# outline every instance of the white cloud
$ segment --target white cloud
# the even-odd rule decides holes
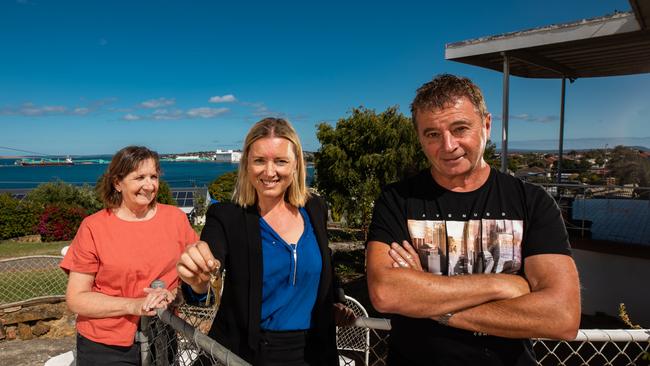
[[[83,107],[77,107],[79,108],[75,108],[72,113],[78,115],[85,115],[89,113],[91,109]]]
[[[66,111],[67,109],[66,107],[62,106],[44,106],[43,105],[42,110],[44,113],[62,113]]]
[[[175,104],[175,99],[171,99],[162,97],[161,98],[153,99],[145,101],[140,104],[140,107],[148,109],[164,107],[165,106],[170,106]]]
[[[526,113],[522,113],[520,114],[512,114],[508,117],[513,120],[519,120],[528,122],[545,123],[549,123],[558,121],[560,119],[556,116],[533,116]],[[501,120],[503,116],[499,115],[493,115],[493,120]]]
[[[130,113],[123,116],[124,121],[125,120],[130,121],[140,120],[142,118],[138,116]]]
[[[211,103],[227,103],[236,102],[237,100],[234,95],[230,94],[226,94],[228,95],[218,96],[214,96],[209,99],[210,104]]]
[[[124,120],[129,121],[142,120],[140,121],[149,120],[154,120],[158,121],[187,119],[202,118],[211,118],[220,115],[229,111],[229,108],[220,108],[198,107],[200,108],[195,108],[185,111],[181,109],[176,109],[158,108],[148,114],[137,114],[128,113],[121,118]]]
[[[170,110],[166,109],[162,108],[164,109],[156,109],[152,114],[153,119],[158,120],[167,120],[178,119],[183,117],[183,111],[179,109],[174,109]]]
[[[63,114],[67,112],[67,108],[63,106],[40,106],[33,104],[35,103],[28,102],[19,107],[4,107],[0,112],[0,114],[7,115],[37,116],[56,115]]]
[[[264,103],[260,102],[244,102],[241,104],[252,108],[253,108],[253,113],[252,111],[253,116],[259,117],[262,116],[267,116],[273,113],[266,107]]]
[[[8,106],[0,107],[0,115],[20,116],[29,117],[41,117],[59,115],[82,116],[97,112],[103,110],[112,110],[107,105],[114,102],[115,98],[105,98],[107,99],[98,100],[84,103],[86,105],[71,106],[71,107],[60,105],[38,105],[32,102],[27,102],[17,106]]]
[[[202,107],[198,108],[194,108],[187,111],[187,116],[194,118],[211,118],[227,112],[230,110],[227,108],[217,108]]]

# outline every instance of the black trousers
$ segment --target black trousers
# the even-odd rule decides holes
[[[262,364],[265,366],[309,366],[310,364],[306,356],[305,351],[307,340],[307,331],[263,331],[261,334],[261,342],[260,347]]]
[[[92,366],[127,365],[140,366],[140,347],[138,343],[134,343],[132,346],[128,347],[108,345],[92,341],[77,333],[77,345],[76,366]]]

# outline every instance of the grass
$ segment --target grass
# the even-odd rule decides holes
[[[64,295],[68,278],[60,268],[50,268],[48,269],[9,271],[0,273],[0,304],[19,301],[41,296],[58,295]]]
[[[19,301],[41,296],[58,295],[64,295],[67,282],[67,277],[62,270],[55,266],[53,267],[48,265],[47,268],[41,268],[39,269],[19,267],[0,272],[0,304]],[[38,255],[60,255],[61,249],[65,246],[70,244],[70,241],[66,241],[42,243],[23,243],[4,240],[0,242],[0,259]],[[13,262],[9,262],[7,266],[11,268]]]
[[[334,255],[333,261],[335,266],[335,271],[339,278],[344,284],[348,282],[353,281],[365,276],[365,250],[355,250],[353,251],[337,251]]]
[[[0,241],[0,259],[36,255],[61,255],[61,249],[65,246],[69,245],[70,241],[51,242],[43,243],[27,243],[15,242],[3,240],[4,241]]]

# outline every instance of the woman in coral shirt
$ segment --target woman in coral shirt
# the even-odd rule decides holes
[[[199,239],[182,211],[173,206],[155,203],[159,185],[160,167],[158,154],[145,147],[129,146],[116,153],[100,183],[100,192],[106,208],[84,219],[60,266],[69,273],[66,298],[69,309],[77,314],[77,365],[140,365],[140,347],[134,340],[140,316],[154,316],[156,308],[164,308],[173,300],[178,281],[175,264],[187,245],[195,242]],[[164,281],[166,288],[152,289],[149,284],[158,279]]]

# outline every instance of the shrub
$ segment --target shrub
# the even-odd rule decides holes
[[[53,205],[61,205],[78,206],[83,208],[87,214],[91,214],[100,210],[104,206],[98,197],[93,187],[86,185],[79,187],[59,181],[56,182],[46,183],[40,185],[29,193],[26,198],[29,201],[42,207]]]
[[[20,201],[12,198],[8,193],[0,194],[0,239],[4,239],[33,234],[36,232],[36,228],[41,210],[38,206],[26,201]]]
[[[235,186],[237,179],[238,172],[236,169],[235,171],[222,174],[209,185],[208,189],[212,198],[213,198],[220,202],[229,202],[232,200],[232,196]]]
[[[167,204],[176,206],[178,204],[177,203],[174,199],[170,188],[168,183],[165,181],[161,179],[159,182],[159,186],[157,195],[156,199],[158,203]]]
[[[52,241],[61,241],[73,239],[80,224],[87,213],[85,209],[80,207],[61,205],[48,205],[44,210],[40,217],[38,224],[38,232],[41,236],[43,242]]]

